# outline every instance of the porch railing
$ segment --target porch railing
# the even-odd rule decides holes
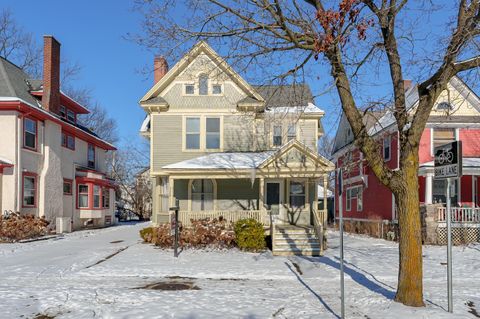
[[[460,223],[480,223],[480,208],[453,207],[451,209],[451,222]],[[446,214],[446,207],[437,207],[437,222],[446,222],[447,219]]]
[[[223,217],[226,221],[235,223],[237,221],[241,219],[252,218],[260,222],[265,226],[270,226],[270,217],[268,211],[258,210],[239,210],[237,211],[179,211],[179,220],[183,226],[187,227],[191,227],[191,220],[197,220],[201,219],[210,218],[210,219]]]
[[[322,253],[323,253],[323,240],[325,228],[327,217],[327,212],[323,210],[315,210],[314,208],[313,213],[314,230],[318,239],[320,248]]]

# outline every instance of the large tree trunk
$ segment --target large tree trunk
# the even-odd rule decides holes
[[[422,261],[422,242],[418,184],[418,150],[411,150],[406,158],[406,164],[402,170],[403,174],[400,182],[393,190],[397,207],[398,220],[399,224],[399,266],[398,285],[395,300],[409,306],[424,306],[423,297],[423,283],[422,278],[423,274]]]

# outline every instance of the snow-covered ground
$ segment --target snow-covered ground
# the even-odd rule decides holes
[[[298,257],[272,257],[270,253],[243,253],[236,250],[224,251],[184,250],[176,260],[171,253],[140,242],[137,231],[148,225],[144,223],[118,226],[100,230],[74,232],[58,239],[21,244],[0,244],[0,318],[33,318],[40,314],[58,318],[334,318],[340,315],[339,285],[338,232],[329,232],[329,249],[322,258]],[[426,308],[408,308],[392,301],[396,287],[398,254],[396,243],[359,236],[347,235],[345,241],[346,275],[346,313],[348,318],[475,318],[476,308],[480,313],[480,244],[454,248],[454,316],[446,312],[446,251],[444,247],[424,247],[425,294]],[[196,289],[173,291],[141,289],[147,285],[159,282],[188,284]]]

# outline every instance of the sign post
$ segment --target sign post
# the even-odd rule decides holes
[[[339,221],[340,243],[340,274],[341,296],[341,318],[344,319],[345,317],[345,303],[344,280],[344,255],[343,232],[343,203],[342,199],[343,187],[343,173],[341,167],[338,171],[338,175],[339,203],[338,205],[339,209]]]
[[[460,141],[450,143],[435,148],[435,158],[434,165],[435,179],[446,179],[446,213],[447,235],[447,284],[448,306],[448,310],[451,314],[453,311],[453,300],[452,277],[452,249],[451,226],[451,178],[455,178],[460,179],[462,175],[462,145]]]
[[[178,220],[179,202],[177,198],[175,201],[175,206],[170,208],[170,211],[173,211],[173,214],[170,215],[171,235],[174,236],[174,257],[178,257],[178,241],[179,237],[178,228]]]

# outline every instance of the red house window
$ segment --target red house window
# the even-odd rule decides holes
[[[110,188],[104,185],[104,182],[100,181],[96,182],[95,181],[85,180],[81,178],[77,180],[78,187],[77,200],[77,209],[85,209],[96,210],[108,208],[110,207]]]
[[[23,200],[22,203],[22,207],[28,208],[29,207],[36,207],[37,185],[37,175],[33,173],[29,173],[25,172],[23,174],[23,183],[22,196]]]
[[[63,184],[63,191],[64,195],[72,195],[72,180],[66,179],[64,179]]]
[[[26,117],[24,118],[23,133],[23,137],[24,145],[23,143],[24,148],[30,149],[36,151],[37,149],[37,132],[38,134],[37,125],[37,121],[31,118]]]
[[[94,169],[95,169],[95,146],[91,144],[88,144],[88,155],[87,153],[88,167]]]
[[[78,187],[78,198],[77,205],[78,203],[78,208],[88,208],[90,207],[89,202],[90,202],[89,197],[89,185],[85,184],[79,184]]]
[[[68,133],[64,132],[62,132],[62,146],[67,148],[71,150],[75,150],[75,137],[72,135]]]

